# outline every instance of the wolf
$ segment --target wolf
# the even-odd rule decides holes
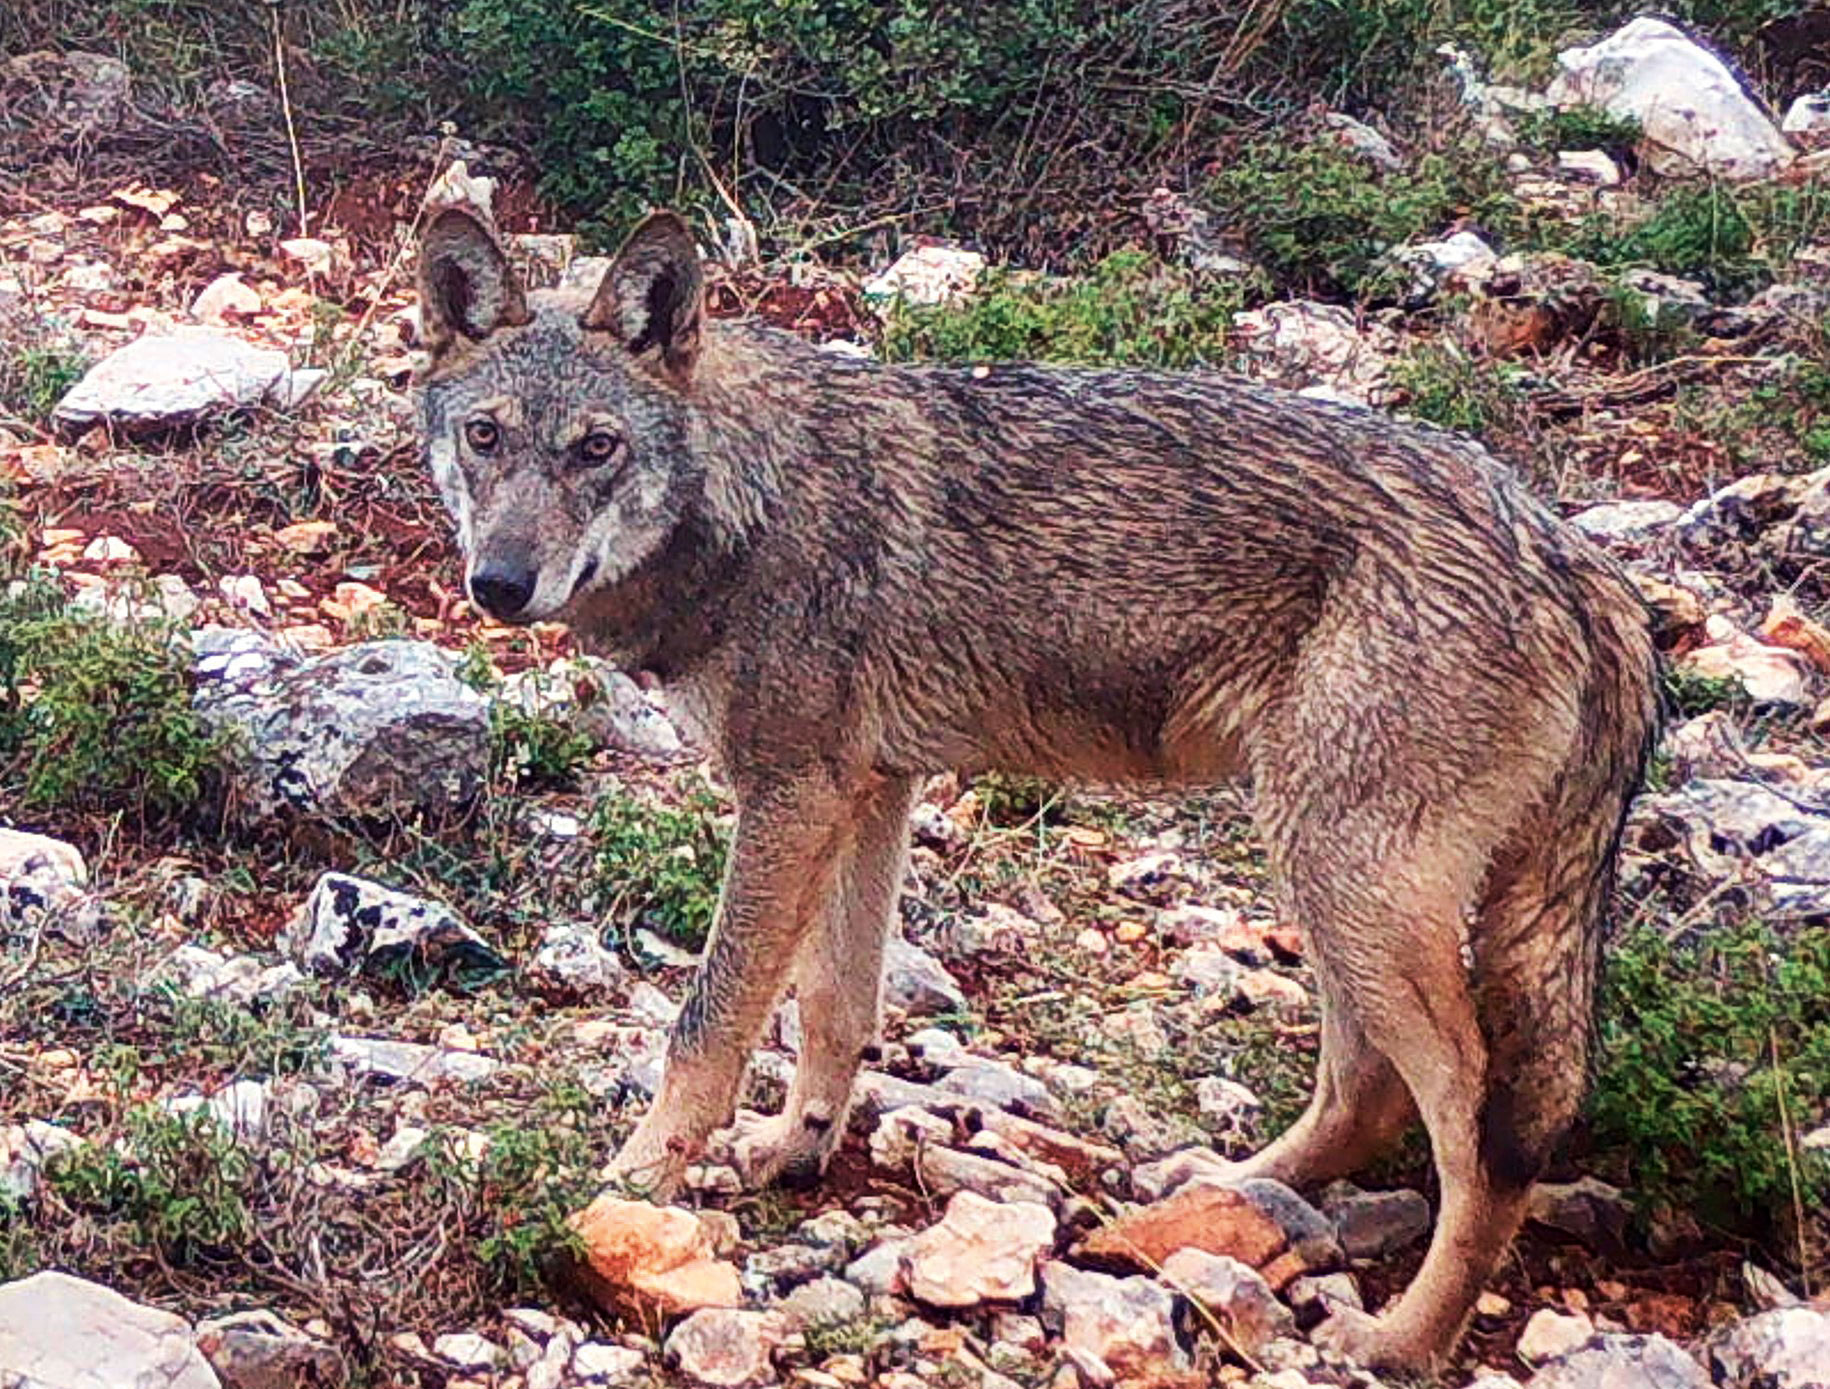
[[[417,267],[426,360],[415,389],[427,460],[454,520],[475,605],[504,622],[565,621],[587,645],[661,680],[720,762],[738,805],[732,848],[706,957],[672,1031],[663,1084],[611,1170],[663,1199],[732,1110],[749,1051],[788,986],[797,992],[805,1042],[782,1114],[742,1125],[734,1149],[751,1179],[816,1179],[845,1127],[855,1079],[878,1034],[881,961],[905,872],[907,819],[925,777],[944,769],[1195,787],[1247,776],[1281,914],[1305,931],[1323,1013],[1314,1099],[1286,1134],[1223,1174],[1308,1186],[1354,1172],[1422,1118],[1440,1181],[1440,1210],[1421,1271],[1381,1315],[1338,1309],[1317,1333],[1325,1344],[1374,1367],[1427,1370],[1447,1356],[1585,1091],[1598,948],[1621,825],[1656,724],[1654,657],[1643,603],[1615,565],[1470,441],[1360,409],[1308,400],[1215,372],[887,366],[824,352],[762,325],[708,319],[700,253],[680,216],[656,212],[631,234],[593,292],[525,291],[485,216],[449,205],[424,223]]]

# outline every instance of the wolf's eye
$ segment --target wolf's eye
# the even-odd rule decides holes
[[[485,454],[494,450],[500,441],[500,428],[495,422],[485,419],[476,419],[467,422],[464,428],[466,440],[474,451]]]
[[[605,430],[596,430],[586,435],[576,446],[577,456],[582,465],[595,466],[607,463],[618,453],[621,443],[617,436]]]

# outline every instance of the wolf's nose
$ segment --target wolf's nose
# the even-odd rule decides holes
[[[487,568],[470,575],[469,588],[474,601],[490,615],[501,620],[511,620],[523,611],[533,596],[536,580],[532,572],[495,568]]]

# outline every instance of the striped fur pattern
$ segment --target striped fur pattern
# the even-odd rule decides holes
[[[1401,1299],[1377,1317],[1340,1310],[1319,1334],[1341,1350],[1376,1366],[1429,1368],[1450,1349],[1583,1092],[1598,941],[1619,828],[1654,726],[1653,657],[1642,604],[1615,566],[1476,447],[1448,434],[1210,374],[1044,368],[892,368],[830,355],[760,326],[704,320],[697,253],[683,222],[659,213],[636,232],[591,300],[521,294],[484,223],[459,208],[436,218],[422,245],[421,292],[431,354],[419,391],[428,454],[460,529],[474,591],[529,597],[506,618],[566,620],[587,643],[665,680],[723,765],[739,804],[734,846],[707,958],[674,1031],[663,1089],[615,1165],[629,1181],[664,1196],[731,1111],[747,1055],[786,988],[796,989],[807,1039],[785,1111],[737,1136],[752,1177],[816,1179],[845,1123],[857,1068],[876,1038],[880,963],[903,874],[907,814],[922,777],[944,768],[1190,786],[1249,776],[1281,910],[1306,931],[1323,1001],[1323,1043],[1314,1102],[1289,1132],[1228,1174],[1314,1184],[1358,1169],[1421,1117],[1441,1180],[1442,1206],[1425,1264]]]

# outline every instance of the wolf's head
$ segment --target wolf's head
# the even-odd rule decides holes
[[[489,226],[468,210],[454,206],[436,213],[423,232],[419,249],[421,320],[428,361],[418,380],[420,421],[431,470],[457,525],[469,593],[477,605],[498,619],[525,622],[560,616],[591,589],[615,585],[663,547],[701,483],[686,444],[686,404],[701,343],[702,271],[691,233],[675,213],[652,214],[628,239],[591,299],[526,294]]]

